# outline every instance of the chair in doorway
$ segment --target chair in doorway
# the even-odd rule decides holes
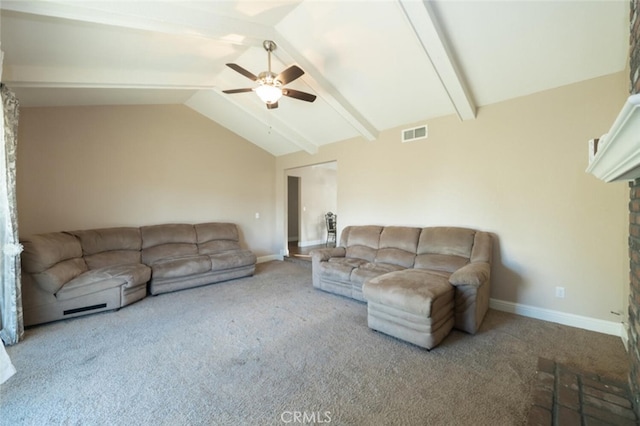
[[[335,247],[337,236],[336,232],[337,226],[337,215],[331,212],[325,213],[325,219],[327,231],[326,246],[328,246],[331,242]]]

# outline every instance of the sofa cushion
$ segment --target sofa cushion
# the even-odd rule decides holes
[[[203,223],[194,225],[197,238],[197,243],[200,244],[212,241],[219,240],[239,241],[239,236],[237,226],[232,223]]]
[[[104,272],[112,277],[123,277],[126,281],[124,287],[128,288],[148,282],[151,276],[151,268],[146,265],[140,263],[138,264],[134,264],[110,266],[104,267],[100,271]]]
[[[113,277],[102,271],[91,270],[82,274],[65,284],[56,294],[56,298],[61,301],[83,296],[95,293],[123,285],[126,280],[122,277]]]
[[[205,273],[211,271],[211,261],[208,255],[193,255],[192,256],[169,258],[158,261],[152,264],[152,274],[153,278],[170,278],[181,277]]]
[[[366,263],[359,267],[354,269],[351,274],[350,279],[352,283],[356,283],[361,285],[367,280],[390,272],[406,269],[402,267],[397,265],[384,263]]]
[[[178,257],[194,256],[198,254],[198,250],[196,244],[180,243],[169,243],[146,248],[142,250],[142,262],[148,265],[152,265],[163,259],[170,259]]]
[[[109,228],[89,230],[72,231],[68,233],[77,237],[81,244],[85,260],[90,269],[98,269],[109,266],[124,264],[133,264],[141,262],[140,252],[142,243],[141,236],[139,228],[127,227],[120,227],[118,228]]]
[[[344,257],[333,257],[328,260],[328,263],[332,264],[336,263],[342,265],[348,265],[352,268],[356,268],[364,264],[368,263],[370,263],[365,260],[361,259]]]
[[[321,277],[336,281],[349,282],[351,273],[356,267],[367,262],[359,259],[339,258],[332,258],[331,262],[322,262],[320,265]]]
[[[415,259],[416,257],[415,253],[411,253],[400,249],[394,248],[383,248],[378,250],[375,258],[375,262],[385,263],[392,264],[405,268],[409,268],[414,266]]]
[[[256,263],[256,258],[255,254],[247,250],[236,250],[228,252],[209,255],[211,262],[211,269],[214,271],[236,268],[252,265]]]
[[[377,249],[379,246],[380,235],[384,227],[372,225],[367,225],[365,226],[357,226],[347,227],[349,228],[346,234],[347,240],[345,246],[354,246],[359,245]]]
[[[449,296],[442,300],[453,298],[454,288],[448,281],[446,277],[423,270],[407,269],[382,275],[367,281],[363,288],[363,294],[368,301],[395,308],[430,319],[432,313],[431,309],[435,301],[443,296]]]
[[[380,249],[387,248],[394,248],[416,254],[418,242],[422,229],[415,227],[410,227],[388,226],[383,229],[380,236],[379,247]]]
[[[24,250],[22,254],[22,267],[26,272],[33,273],[43,272],[58,263],[67,259],[78,258],[82,258],[82,249],[79,241],[75,236],[60,232],[35,235],[21,240]]]
[[[84,258],[87,264],[90,269],[97,269],[110,266],[124,265],[137,264],[141,263],[141,251],[125,250],[114,250],[85,256]]]
[[[221,253],[234,250],[239,250],[240,246],[239,242],[231,240],[213,240],[204,243],[198,244],[198,252],[201,254],[214,254]]]
[[[417,255],[426,254],[432,254],[453,255],[461,257],[470,258],[474,240],[475,230],[465,228],[449,227],[429,227],[422,230],[419,240]]]
[[[152,265],[162,259],[167,259],[197,255],[197,241],[195,227],[189,224],[165,224],[163,225],[144,226],[140,228],[142,240],[142,262],[148,265]]]
[[[374,262],[379,246],[380,235],[383,229],[381,226],[356,226],[354,227],[350,227],[346,239],[346,257],[361,259],[371,262]]]
[[[439,271],[444,271],[450,274],[464,266],[469,262],[468,258],[453,255],[431,254],[425,254],[416,256],[414,267],[418,269],[423,269]]]
[[[196,232],[194,226],[189,224],[164,224],[162,225],[144,226],[140,228],[142,240],[142,248],[144,249],[169,243],[180,243],[195,244],[197,243]]]
[[[121,227],[117,228],[110,228],[89,230],[73,231],[68,233],[76,236],[80,241],[85,256],[103,252],[127,250],[134,251],[140,251],[142,247],[141,233],[139,228],[129,227]]]
[[[377,254],[377,249],[372,248],[364,246],[360,246],[356,245],[357,246],[350,246],[346,248],[346,257],[351,258],[359,259],[371,262],[375,261],[375,258]]]
[[[57,263],[45,271],[33,274],[33,278],[40,288],[54,295],[65,284],[83,273],[87,270],[87,266],[82,258],[73,258]]]

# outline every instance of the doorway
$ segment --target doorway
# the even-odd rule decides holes
[[[327,241],[327,231],[325,221],[325,214],[329,212],[337,214],[337,161],[330,162],[289,169],[285,171],[287,178],[287,194],[285,198],[287,202],[287,231],[286,240],[288,244],[287,252],[295,251],[299,253],[307,252],[313,248],[324,247]]]
[[[290,243],[299,241],[300,226],[300,177],[294,176],[287,176],[287,185],[288,205],[287,209],[288,219],[288,242]]]

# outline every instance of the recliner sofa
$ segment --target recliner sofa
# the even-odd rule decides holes
[[[147,293],[158,294],[252,275],[255,271],[256,256],[250,251],[240,248],[237,225],[229,223],[205,223],[201,224],[168,224],[140,227],[124,227],[39,234],[23,239],[22,268],[22,296],[24,321],[26,326],[120,308],[146,297]]]
[[[151,279],[149,283],[149,292],[153,295],[252,275],[255,271],[256,257],[251,251],[241,249],[237,227],[233,224],[225,223],[207,223],[194,225],[182,224],[169,224],[141,227],[142,247],[142,263],[150,266],[152,270]]]
[[[313,286],[319,289],[367,302],[368,324],[372,328],[429,349],[438,344],[453,328],[472,334],[476,333],[488,309],[490,289],[490,270],[492,250],[492,238],[489,233],[458,227],[349,226],[342,230],[339,247],[318,249],[311,251]]]

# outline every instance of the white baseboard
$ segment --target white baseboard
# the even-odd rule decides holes
[[[275,255],[270,255],[257,257],[257,263],[262,263],[277,260],[281,261],[285,259],[284,258],[283,255],[277,255],[273,254]]]
[[[622,323],[597,319],[548,309],[525,305],[494,299],[490,299],[489,307],[496,310],[517,314],[528,317],[552,322],[602,333],[617,336],[622,338],[624,343],[626,332]]]

